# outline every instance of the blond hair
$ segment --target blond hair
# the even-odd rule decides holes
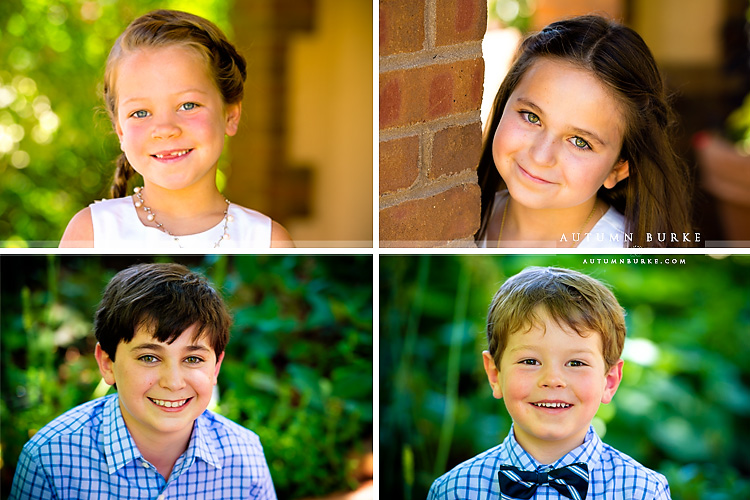
[[[611,291],[598,280],[577,271],[551,267],[528,267],[505,282],[494,296],[489,308],[487,320],[487,335],[490,351],[497,369],[510,334],[527,331],[533,326],[541,323],[540,315],[545,313],[559,324],[569,326],[581,336],[587,336],[591,331],[601,333],[604,359],[607,369],[611,368],[621,356],[626,332],[623,309]]]

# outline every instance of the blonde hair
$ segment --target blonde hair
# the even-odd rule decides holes
[[[199,16],[175,10],[156,10],[135,19],[117,39],[111,50],[106,63],[104,81],[104,99],[107,112],[114,125],[117,117],[115,76],[117,65],[123,56],[135,50],[143,48],[159,48],[169,46],[181,45],[194,48],[204,60],[225,104],[235,104],[241,102],[244,92],[244,84],[246,77],[246,63],[243,57],[215,24]],[[116,161],[116,171],[110,193],[112,197],[121,197],[126,195],[128,181],[135,172],[123,152]]]
[[[534,325],[540,324],[540,313],[545,313],[559,324],[566,324],[583,337],[592,331],[601,333],[604,360],[608,370],[621,357],[626,331],[623,309],[611,291],[598,280],[577,271],[551,267],[528,267],[505,282],[494,296],[489,308],[487,320],[487,335],[490,353],[498,370],[509,335],[527,331]]]

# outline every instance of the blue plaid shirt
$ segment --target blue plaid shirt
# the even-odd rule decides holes
[[[189,498],[212,499],[277,499],[259,439],[256,434],[219,415],[205,411],[196,419],[187,449],[177,460],[168,481],[141,455],[126,426],[120,409],[118,395],[114,394],[78,406],[44,426],[23,448],[16,471],[10,495],[10,499],[182,499]]]
[[[553,464],[545,465],[539,463],[518,444],[512,428],[503,443],[464,462],[439,478],[433,483],[428,495],[428,500],[447,499],[500,499],[498,467],[502,465],[512,465],[522,470],[542,472],[566,466],[576,462],[588,463],[590,477],[587,500],[598,499],[670,499],[669,486],[664,476],[643,466],[630,457],[603,443],[591,426],[582,445],[565,455]],[[534,498],[538,500],[565,499],[558,491],[548,485],[540,485]],[[503,495],[503,499],[510,498]]]

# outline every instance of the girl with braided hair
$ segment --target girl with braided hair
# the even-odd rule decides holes
[[[203,18],[180,11],[157,10],[140,17],[131,23],[115,42],[106,63],[104,83],[104,102],[120,142],[122,153],[118,159],[110,199],[95,203],[76,214],[67,226],[60,247],[85,247],[121,249],[125,246],[203,248],[263,248],[294,245],[285,229],[261,213],[229,202],[216,187],[217,164],[224,145],[224,137],[235,135],[240,121],[246,66],[244,59],[216,25]],[[132,196],[127,193],[128,181],[136,172],[143,177],[143,187],[136,187]]]

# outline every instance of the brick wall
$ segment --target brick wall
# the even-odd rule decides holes
[[[379,81],[379,197],[380,246],[461,246],[473,244],[473,236],[480,224],[480,191],[477,184],[476,167],[479,158],[481,143],[480,111],[484,71],[481,46],[487,23],[486,0],[380,0],[379,11],[380,76]]]

